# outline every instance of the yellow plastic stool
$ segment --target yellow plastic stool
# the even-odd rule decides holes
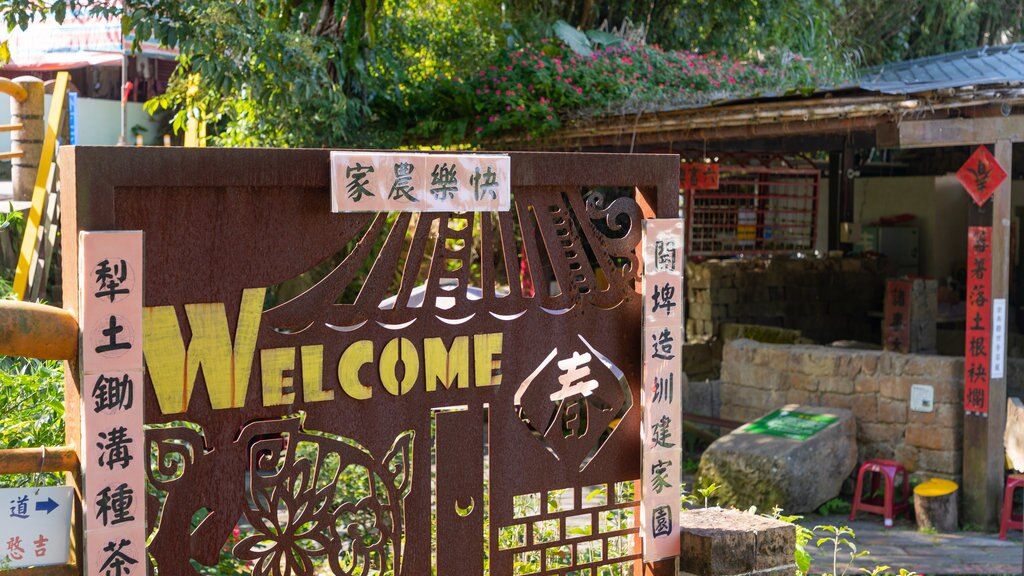
[[[933,528],[940,532],[955,532],[958,527],[957,501],[958,497],[957,491],[959,487],[955,482],[943,479],[933,478],[922,483],[914,488],[915,515],[918,525],[923,528]]]
[[[926,481],[918,485],[914,488],[913,492],[923,497],[935,497],[948,495],[959,488],[958,484],[952,481],[943,479],[934,478]]]

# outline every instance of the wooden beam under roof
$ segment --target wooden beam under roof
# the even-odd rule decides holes
[[[1016,142],[1024,141],[1024,116],[1017,115],[1012,116],[916,120],[880,125],[876,131],[876,140],[880,148],[925,148],[989,144],[1001,140]]]

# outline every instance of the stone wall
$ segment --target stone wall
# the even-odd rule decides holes
[[[856,418],[859,462],[876,457],[901,461],[911,473],[960,481],[962,462],[963,414],[963,358],[939,356],[905,355],[885,352],[843,349],[820,346],[794,346],[762,344],[747,339],[726,343],[723,354],[720,414],[722,418],[747,422],[789,403],[850,409]],[[909,406],[910,389],[913,384],[931,385],[934,390],[934,407],[931,413],[910,411]]]
[[[868,318],[868,312],[881,311],[885,277],[878,260],[856,258],[796,259],[775,258],[742,260],[714,260],[687,264],[687,338],[692,341],[718,335],[719,327],[725,323],[757,324],[800,330],[804,336],[819,342],[830,342],[843,339],[873,341],[879,338],[881,318]]]

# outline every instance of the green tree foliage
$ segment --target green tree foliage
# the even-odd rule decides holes
[[[657,51],[723,56],[767,69],[786,70],[800,55],[814,63],[818,76],[809,80],[826,83],[847,77],[860,67],[1020,39],[1024,33],[1024,4],[1019,0],[617,0],[263,0],[124,0],[121,4],[99,0],[0,0],[0,12],[9,30],[49,16],[59,21],[75,10],[120,18],[140,38],[152,36],[181,50],[180,65],[166,94],[150,103],[151,111],[161,107],[173,110],[175,128],[182,128],[191,117],[206,121],[214,144],[238,146],[396,146],[410,144],[410,134],[427,134],[436,141],[453,141],[480,128],[478,115],[488,120],[494,115],[468,82],[494,66],[506,66],[514,54],[549,39],[554,50],[568,49],[581,57],[622,45]],[[532,124],[556,123],[581,110],[594,110],[592,103],[622,91],[619,84],[609,95],[591,94],[591,105],[557,108],[553,117],[533,115]],[[646,84],[651,99],[664,101],[663,82],[652,77]],[[540,101],[503,105],[533,108]],[[531,129],[513,122],[506,130]],[[645,91],[633,91],[633,101]]]

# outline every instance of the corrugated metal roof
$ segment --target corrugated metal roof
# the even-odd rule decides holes
[[[869,72],[854,83],[862,89],[890,94],[908,94],[966,87],[999,84],[1024,83],[1024,43],[999,46],[992,46],[884,65]]]

